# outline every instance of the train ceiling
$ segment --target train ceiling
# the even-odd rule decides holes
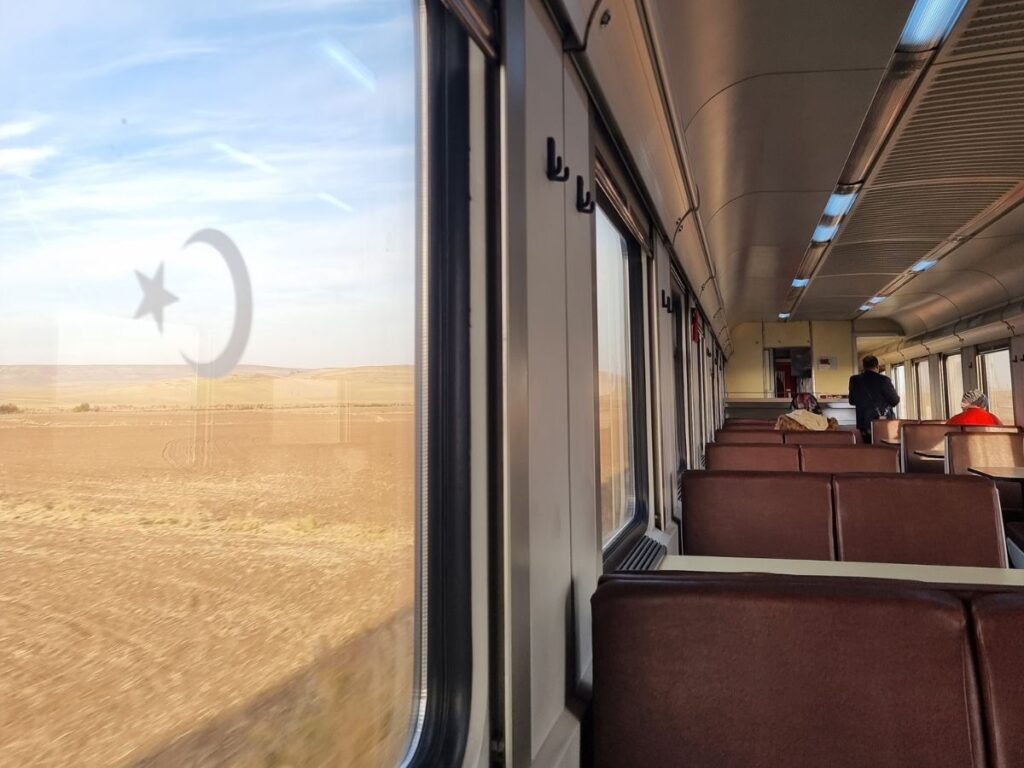
[[[730,324],[775,318],[785,305],[811,236],[848,157],[861,124],[883,76],[912,5],[912,0],[756,0],[648,0],[664,63],[664,75],[699,192],[699,214],[704,224]]]
[[[845,167],[863,122],[883,82],[913,0],[757,0],[647,0],[664,62],[664,76],[699,194],[699,208],[730,325],[753,320],[770,320],[789,310],[796,319],[889,318],[913,336],[1024,295],[1024,207],[1014,207],[1024,196],[1024,0],[970,0],[948,40],[929,66],[861,186],[855,204],[836,235],[804,276],[810,239]],[[811,278],[807,286],[795,292],[791,282],[799,276]],[[927,272],[910,271],[934,260]]]

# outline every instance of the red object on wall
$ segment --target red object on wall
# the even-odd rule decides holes
[[[693,342],[696,343],[700,341],[702,333],[701,322],[700,316],[696,309],[691,309],[691,337]]]

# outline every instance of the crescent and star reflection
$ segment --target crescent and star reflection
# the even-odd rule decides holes
[[[203,362],[196,361],[181,352],[182,359],[201,377],[209,379],[221,378],[229,374],[239,362],[246,348],[251,330],[253,311],[251,282],[245,262],[238,248],[226,234],[216,229],[204,229],[195,233],[184,243],[183,248],[199,243],[212,247],[227,265],[233,285],[235,304],[234,320],[231,334],[227,343],[219,355],[209,361]],[[143,292],[143,298],[134,316],[136,320],[148,314],[153,316],[161,335],[163,331],[163,314],[165,307],[178,301],[178,297],[163,288],[164,265],[162,261],[152,279],[136,270],[135,274]]]

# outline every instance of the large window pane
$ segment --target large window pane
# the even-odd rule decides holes
[[[413,689],[415,556],[416,102],[415,5],[408,0],[220,0],[64,2],[7,3],[0,13],[0,405],[0,638],[0,765],[130,765],[393,765],[405,748]]]
[[[896,413],[898,418],[911,418],[907,401],[906,372],[906,366],[903,364],[893,366],[893,381],[895,389],[900,398],[900,403],[896,408]]]
[[[1004,349],[982,354],[981,358],[984,381],[985,391],[989,398],[991,412],[999,418],[1004,424],[1014,424],[1013,393],[1012,389],[1010,357],[1009,350]]]
[[[923,360],[918,362],[914,365],[916,377],[916,388],[918,408],[918,418],[922,420],[928,420],[934,418],[933,413],[930,383],[930,375],[929,364],[927,360]]]
[[[963,393],[962,358],[960,354],[954,354],[946,357],[944,361],[945,373],[945,388],[947,411],[947,417],[953,416],[961,411],[961,404]]]
[[[634,484],[632,418],[632,391],[629,334],[628,241],[602,210],[598,207],[596,227],[596,277],[598,344],[599,438],[601,494],[601,527],[603,543],[608,543],[629,520],[634,504]]]

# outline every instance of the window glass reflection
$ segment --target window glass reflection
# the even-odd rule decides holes
[[[982,354],[981,358],[985,385],[985,391],[989,398],[990,411],[994,414],[1005,424],[1011,424],[1015,423],[1014,414],[1012,383],[1011,376],[1010,353],[1008,349],[1004,349]]]
[[[598,207],[596,227],[596,277],[598,353],[600,492],[602,541],[607,544],[628,521],[632,513],[634,494],[634,480],[632,440],[632,387],[630,367],[628,273],[628,242],[602,210]]]
[[[927,360],[915,363],[916,382],[917,390],[918,418],[922,420],[928,420],[933,418],[932,400],[930,384],[930,375],[929,364]]]
[[[946,357],[944,362],[945,368],[945,385],[947,412],[948,418],[960,413],[963,391],[962,358],[960,354],[954,354]]]
[[[415,5],[407,0],[168,0],[161,2],[34,0],[0,9],[0,527],[0,594],[4,595],[0,689],[0,765],[115,765],[151,760],[166,765],[393,765],[405,749],[412,694],[415,519]]]

